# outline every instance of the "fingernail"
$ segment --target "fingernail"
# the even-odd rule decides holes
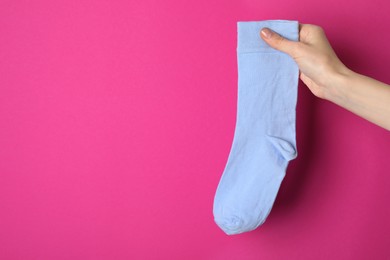
[[[261,34],[266,38],[270,38],[272,35],[273,34],[271,30],[267,28],[263,28],[261,31]]]

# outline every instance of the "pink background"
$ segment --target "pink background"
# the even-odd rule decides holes
[[[339,56],[350,69],[390,83],[389,0],[364,1],[314,0],[230,1],[199,0],[190,2],[177,0],[107,1],[25,1],[3,0],[0,4],[0,259],[315,259],[390,259],[390,188],[390,133],[330,103],[315,98],[304,85],[300,85],[297,112],[297,139],[299,156],[290,165],[273,210],[265,224],[255,231],[237,236],[227,236],[213,223],[212,208],[214,193],[225,165],[234,133],[237,96],[236,21],[284,19],[322,25]]]

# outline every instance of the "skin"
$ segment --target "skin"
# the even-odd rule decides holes
[[[315,96],[332,102],[362,117],[369,121],[390,131],[390,85],[381,82],[366,76],[356,73],[345,66],[339,59],[332,48],[322,28],[316,25],[304,24],[300,24],[299,29],[299,41],[297,42],[286,39],[268,28],[264,28],[260,31],[260,35],[263,40],[272,47],[289,55],[293,58],[298,65],[300,70],[300,78]]]

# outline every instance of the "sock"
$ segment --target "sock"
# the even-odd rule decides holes
[[[287,168],[288,162],[297,157],[295,130],[296,107],[299,70],[293,59],[286,54],[276,50],[267,45],[260,37],[260,31],[263,27],[267,27],[277,32],[288,39],[298,41],[298,21],[270,20],[257,22],[237,22],[238,41],[237,50],[238,72],[238,93],[236,125],[231,148],[226,165],[215,194],[213,212],[216,224],[228,235],[241,233],[254,230],[265,221],[271,210]]]

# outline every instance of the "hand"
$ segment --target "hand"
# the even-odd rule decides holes
[[[374,123],[390,131],[390,86],[384,83],[363,75],[356,73],[349,69],[339,60],[326,37],[324,32],[321,27],[313,25],[304,24],[300,24],[299,38],[298,42],[288,40],[267,28],[263,28],[260,34],[263,40],[272,47],[286,53],[292,57],[298,65],[300,70],[300,78],[316,96],[330,101]]]
[[[299,42],[291,41],[284,38],[275,32],[267,28],[263,28],[260,34],[263,40],[272,47],[286,53],[292,57],[298,65],[300,70],[300,78],[308,87],[315,96],[322,98],[331,99],[330,95],[335,94],[336,90],[332,88],[337,76],[341,74],[347,74],[351,71],[339,60],[328,41],[322,28],[318,26],[306,24],[300,24],[299,37]]]

